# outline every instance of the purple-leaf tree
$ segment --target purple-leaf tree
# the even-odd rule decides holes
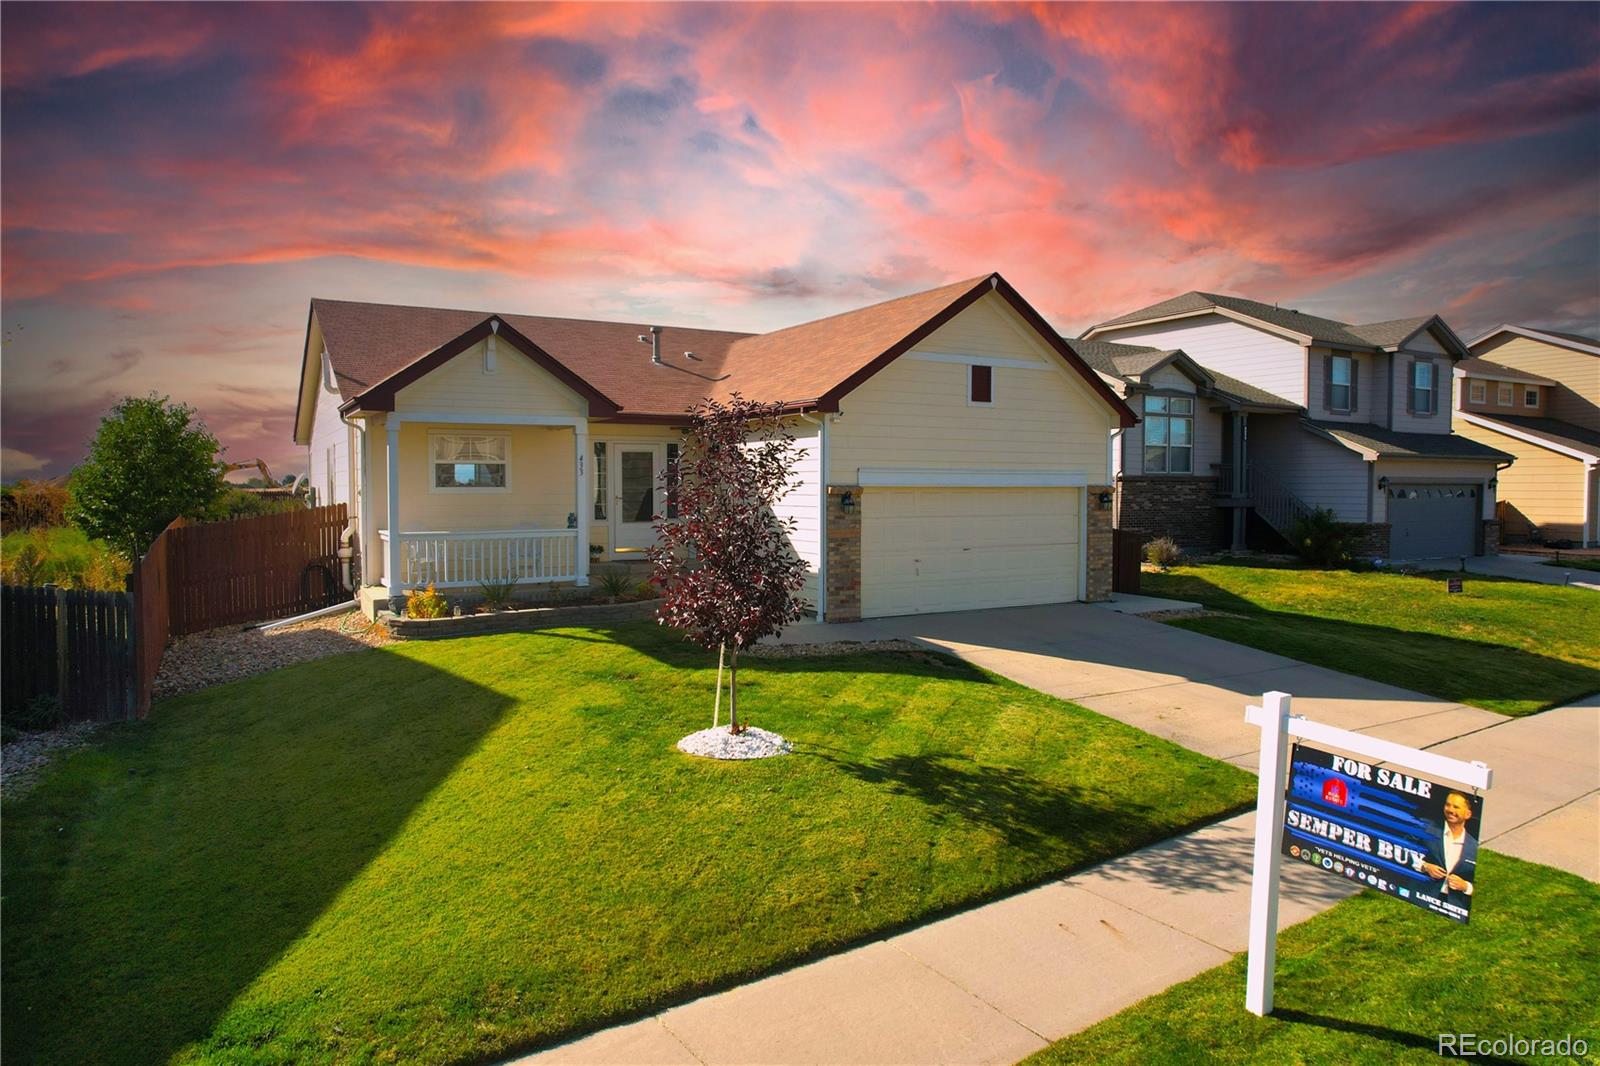
[[[777,518],[773,508],[795,485],[796,440],[783,427],[779,407],[751,402],[735,394],[726,404],[708,399],[690,410],[691,424],[675,467],[665,472],[672,514],[656,521],[657,544],[648,551],[654,570],[652,581],[662,593],[657,622],[676,628],[703,647],[731,652],[729,700],[731,733],[743,732],[737,712],[737,668],[739,651],[799,618],[806,605],[796,596],[804,582],[807,565],[794,554],[789,541],[795,522]]]

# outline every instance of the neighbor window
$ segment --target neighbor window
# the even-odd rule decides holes
[[[593,483],[595,487],[594,504],[594,520],[603,521],[607,518],[606,504],[608,471],[607,466],[607,446],[605,442],[595,442],[593,446],[594,456],[594,472]]]
[[[1328,400],[1331,411],[1348,412],[1352,410],[1352,360],[1350,356],[1335,355],[1330,358],[1328,383],[1329,393]]]
[[[1539,390],[1534,387],[1529,387],[1525,389],[1524,398],[1524,405],[1527,407],[1537,407],[1539,404]]]
[[[969,403],[987,405],[993,403],[993,367],[986,365],[970,365],[969,370]]]
[[[1475,380],[1470,382],[1470,390],[1469,392],[1470,402],[1482,404],[1486,402],[1486,395],[1487,391],[1485,382]]]
[[[1513,392],[1513,386],[1505,383],[1500,383],[1497,389],[1497,404],[1501,406],[1509,407],[1514,405]]]
[[[1188,397],[1151,396],[1144,399],[1144,471],[1148,473],[1192,473],[1193,410],[1194,400]]]
[[[1431,414],[1436,410],[1435,399],[1434,363],[1420,361],[1413,364],[1412,403],[1412,412],[1418,414]]]
[[[508,488],[508,462],[509,438],[503,435],[456,434],[436,434],[431,436],[433,479],[432,488],[443,490],[504,490]]]

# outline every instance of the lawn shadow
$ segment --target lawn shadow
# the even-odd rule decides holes
[[[1541,710],[1562,705],[1600,690],[1600,669],[1496,643],[1268,608],[1199,577],[1183,575],[1183,584],[1170,595],[1202,601],[1207,608],[1240,616],[1170,620],[1181,628],[1258,648],[1298,660],[1461,703],[1482,706],[1487,703],[1535,702]],[[1457,664],[1466,668],[1424,669],[1418,664]],[[1472,580],[1497,580],[1473,575]]]
[[[803,754],[823,760],[853,778],[896,795],[912,798],[929,808],[936,822],[965,822],[982,826],[1003,836],[1009,846],[1025,849],[1046,847],[1054,842],[1071,841],[1075,847],[1097,854],[1126,849],[1129,841],[1151,840],[1171,831],[1159,817],[1160,807],[1123,800],[1114,806],[1088,798],[1085,790],[1049,782],[1016,767],[983,765],[951,752],[927,752],[861,759],[838,749],[812,745]]]
[[[1429,1036],[1353,1020],[1333,1017],[1280,1007],[1274,1010],[1271,1016],[1276,1020],[1292,1024],[1304,1025],[1361,1036],[1400,1048],[1420,1050],[1443,1057],[1437,1034]],[[1520,1066],[1522,1061],[1484,1054],[1470,1056],[1472,1061],[1502,1066]]]
[[[149,720],[110,731],[102,743],[58,767],[34,794],[7,806],[4,842],[7,863],[3,1048],[6,1061],[163,1063],[198,1040],[248,1055],[279,1021],[249,1016],[231,1033],[217,1030],[230,1005],[302,937],[355,877],[384,849],[419,805],[485,737],[512,705],[507,696],[398,653],[370,650],[291,667],[158,703]]]
[[[915,650],[884,650],[869,641],[826,654],[775,653],[769,646],[740,654],[739,665],[742,679],[747,671],[778,675],[789,673],[842,672],[861,674],[905,674],[992,685],[995,677],[952,654],[931,646]],[[700,647],[672,630],[647,622],[530,631],[529,635],[589,643],[613,643],[627,647],[666,666],[685,669],[716,669],[717,653]]]

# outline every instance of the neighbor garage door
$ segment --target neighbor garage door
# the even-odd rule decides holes
[[[1391,526],[1391,557],[1402,560],[1475,555],[1479,512],[1479,487],[1463,485],[1393,485],[1388,490],[1388,515]]]
[[[905,489],[871,488],[862,496],[861,605],[863,618],[1077,600],[1082,546],[1080,531],[1081,490],[1060,488],[927,488]]]

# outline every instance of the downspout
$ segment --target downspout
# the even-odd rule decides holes
[[[1584,521],[1584,547],[1592,546],[1596,542],[1595,517],[1595,492],[1596,470],[1600,463],[1595,460],[1585,462],[1584,504],[1585,508]]]
[[[356,502],[356,514],[347,517],[347,524],[340,537],[338,556],[340,560],[342,581],[345,588],[357,592],[352,583],[351,563],[354,553],[350,543],[359,533],[362,516],[366,512],[365,499],[368,487],[368,469],[366,432],[364,424],[357,426],[341,413],[340,419],[346,426],[355,430],[358,436],[358,462],[360,477],[360,493],[353,492],[352,497]],[[365,545],[361,545],[365,559]]]
[[[819,463],[819,541],[816,616],[819,623],[826,622],[828,540],[827,536],[828,514],[828,459],[827,414],[819,418],[802,412],[798,417],[819,427],[818,459]]]

